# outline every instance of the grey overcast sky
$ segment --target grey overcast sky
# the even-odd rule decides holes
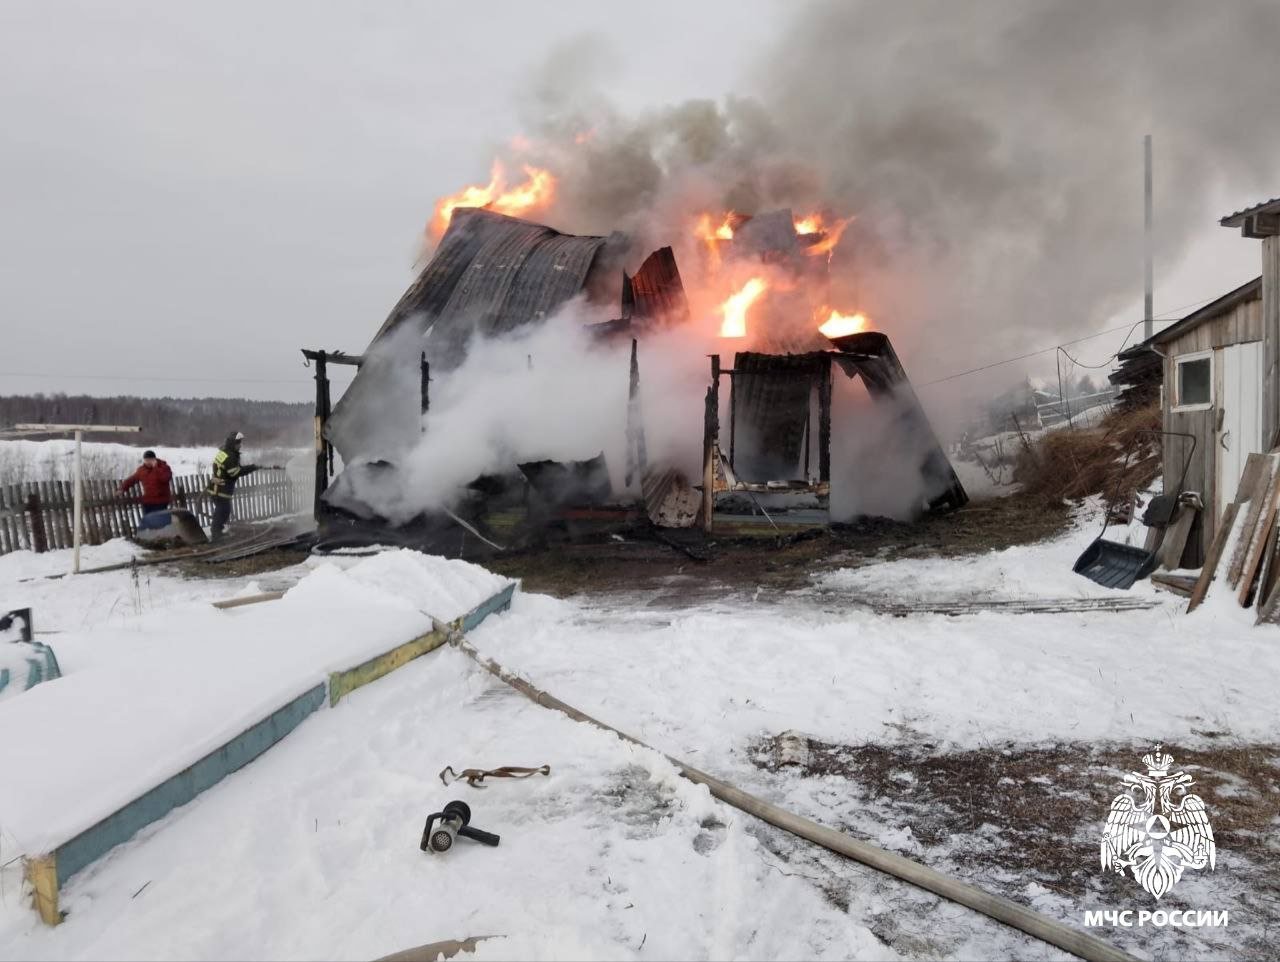
[[[5,0],[0,6],[0,316],[0,394],[45,391],[306,398],[309,389],[299,346],[361,351],[410,280],[421,233],[437,196],[486,177],[495,145],[517,133],[516,98],[553,44],[589,32],[610,41],[612,98],[627,108],[703,95],[717,99],[732,90],[752,52],[783,16],[783,7],[720,2],[634,4],[625,9],[606,3],[277,2],[216,4]]]
[[[297,2],[208,4],[4,0],[0,13],[0,394],[46,391],[306,398],[311,390],[298,347],[361,350],[411,279],[421,231],[437,196],[486,177],[494,146],[521,131],[516,112],[523,86],[556,44],[587,34],[599,37],[609,61],[603,94],[628,111],[699,97],[752,94],[753,65],[785,29],[796,6],[762,2],[529,3]],[[1181,265],[1159,265],[1158,313],[1214,296],[1258,273],[1258,249],[1208,221]],[[1102,357],[1117,346],[1104,338],[1078,349]],[[1222,213],[1262,197],[1222,197]],[[1060,332],[1063,340],[1089,332],[1086,328]]]

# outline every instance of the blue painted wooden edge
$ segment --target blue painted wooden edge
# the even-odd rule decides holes
[[[489,615],[508,609],[518,582],[513,581],[499,592],[472,610],[462,617],[460,627],[463,632],[469,631],[480,625]]]
[[[169,812],[191,801],[201,793],[265,752],[327,702],[327,681],[309,690],[192,765],[56,849],[56,864],[59,888],[73,875]],[[490,615],[509,608],[518,582],[513,581],[456,621],[464,633],[478,626]]]
[[[261,755],[282,739],[325,702],[326,685],[321,683],[272,713],[222,746],[56,849],[56,864],[59,887],[63,886],[70,877],[102,856],[113,847],[126,841],[143,828],[197,797],[201,793]]]

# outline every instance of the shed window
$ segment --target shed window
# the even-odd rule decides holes
[[[1212,404],[1212,356],[1199,356],[1194,358],[1180,359],[1177,363],[1177,401],[1179,407],[1208,406]]]

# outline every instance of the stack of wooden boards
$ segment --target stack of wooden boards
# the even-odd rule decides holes
[[[1188,613],[1201,604],[1214,580],[1221,580],[1243,608],[1256,607],[1258,622],[1280,623],[1280,560],[1277,556],[1277,543],[1280,532],[1277,510],[1280,505],[1280,453],[1249,455],[1234,501],[1225,508],[1189,602]]]

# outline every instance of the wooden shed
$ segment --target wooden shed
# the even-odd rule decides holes
[[[1169,437],[1164,438],[1164,491],[1176,492],[1188,455],[1190,459],[1183,490],[1199,491],[1206,507],[1192,531],[1181,566],[1198,567],[1202,562],[1224,505],[1232,500],[1248,454],[1264,450],[1262,427],[1262,323],[1261,278],[1255,278],[1156,334],[1145,343],[1163,356],[1164,372],[1162,398],[1164,431],[1186,433],[1195,437],[1194,452],[1188,439]]]
[[[1143,342],[1163,357],[1164,384],[1162,398],[1164,430],[1193,435],[1196,444],[1182,489],[1201,492],[1205,508],[1192,531],[1181,562],[1184,567],[1200,567],[1225,507],[1233,500],[1248,454],[1273,450],[1280,439],[1280,197],[1221,218],[1222,226],[1241,228],[1244,237],[1262,239],[1262,275],[1233,290]],[[1165,438],[1164,491],[1175,492],[1192,442],[1179,438]]]

